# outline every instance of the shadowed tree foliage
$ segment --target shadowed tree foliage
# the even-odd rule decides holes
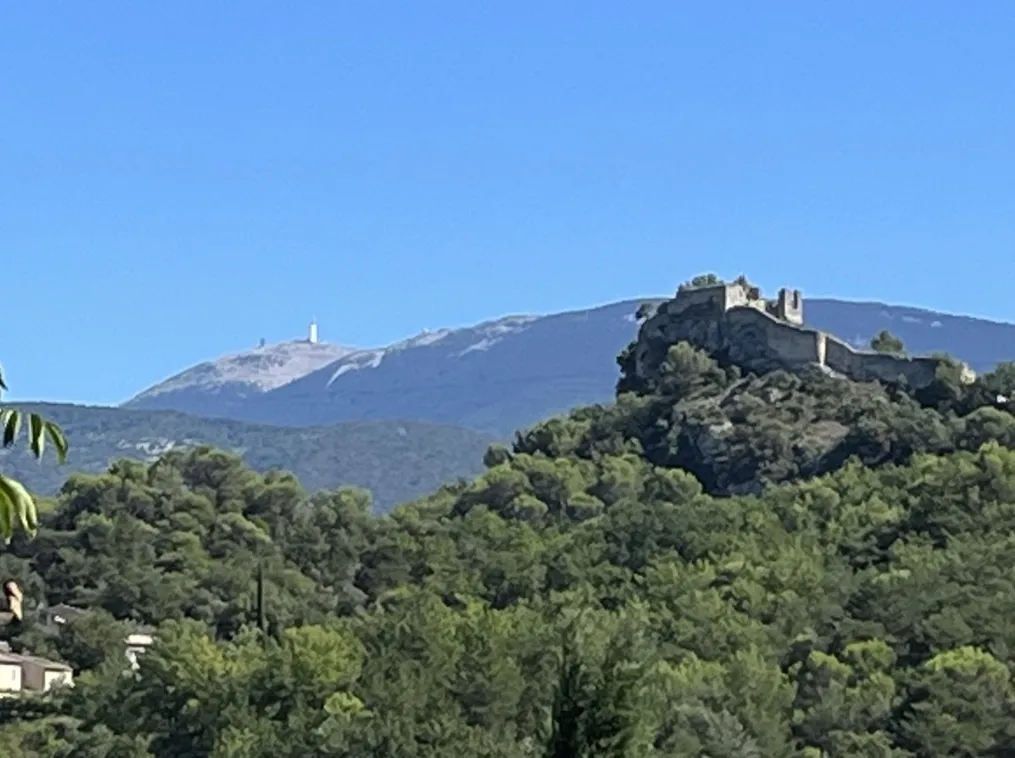
[[[704,287],[715,286],[725,283],[715,273],[707,273],[698,275],[678,286],[678,291]]]
[[[883,330],[870,339],[870,348],[875,351],[881,353],[901,355],[905,353],[905,348],[903,342],[897,336],[886,330]]]

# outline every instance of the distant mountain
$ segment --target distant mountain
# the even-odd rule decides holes
[[[200,365],[138,395],[124,406],[137,409],[170,409],[207,416],[286,426],[308,426],[350,421],[412,419],[463,426],[504,437],[539,420],[583,404],[610,401],[617,376],[616,356],[635,337],[637,326],[634,314],[639,304],[654,298],[621,302],[586,310],[542,316],[512,316],[466,328],[428,332],[383,349],[358,350],[299,342],[263,348]],[[989,370],[996,363],[1015,359],[1015,325],[903,306],[824,299],[805,300],[805,322],[860,345],[884,328],[898,334],[912,353],[947,352],[966,361],[977,371]]]
[[[105,470],[114,458],[152,460],[172,448],[206,444],[242,455],[247,464],[259,471],[279,468],[294,472],[308,491],[354,484],[372,491],[376,510],[383,512],[397,504],[430,493],[442,485],[483,471],[482,457],[493,438],[480,432],[451,426],[415,421],[379,421],[353,422],[323,427],[283,428],[227,420],[199,418],[174,412],[135,411],[126,409],[55,404],[19,404],[21,409],[37,411],[62,426],[71,445],[67,464],[59,467],[50,455],[40,464],[22,447],[0,450],[0,470],[17,478],[36,493],[54,494],[72,472],[97,473]]]
[[[186,372],[133,398],[124,407],[139,409],[170,409],[260,423],[300,426],[359,420],[412,418],[469,427],[505,438],[518,428],[581,404],[610,399],[617,374],[616,355],[633,337],[637,327],[633,314],[638,302],[625,302],[591,310],[540,317],[513,316],[461,329],[426,332],[386,348],[351,351],[331,363],[279,387],[260,392],[252,391],[259,368],[252,361],[247,374],[235,374],[213,362],[215,376],[232,376],[231,382],[209,387],[205,382],[189,381]],[[233,366],[244,357],[233,356],[222,360]]]

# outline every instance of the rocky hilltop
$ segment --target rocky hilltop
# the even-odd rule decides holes
[[[910,356],[859,349],[829,332],[804,325],[803,297],[799,290],[782,289],[774,300],[764,299],[759,290],[742,277],[734,282],[700,286],[683,285],[672,299],[661,303],[641,325],[632,354],[634,375],[643,379],[656,375],[671,346],[683,341],[703,351],[722,363],[735,365],[746,371],[762,374],[781,369],[798,372],[817,368],[831,375],[858,381],[878,381],[888,384],[904,384],[914,389],[921,389],[933,383],[945,366],[954,366],[959,362],[943,356]],[[975,379],[975,373],[965,364],[958,364],[960,377],[967,383]]]

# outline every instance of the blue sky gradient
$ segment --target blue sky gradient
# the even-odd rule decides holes
[[[312,314],[328,341],[361,346],[384,344],[430,328],[468,324],[510,313],[559,311],[666,292],[697,272],[746,273],[765,287],[799,286],[806,294],[904,303],[1015,321],[1011,284],[1015,223],[1015,3],[645,2],[333,2],[89,2],[5,3],[0,18],[0,264],[4,273],[0,357],[13,397],[112,404],[195,362],[257,344],[302,336]]]

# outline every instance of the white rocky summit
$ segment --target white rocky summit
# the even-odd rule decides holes
[[[358,351],[357,349],[318,341],[317,322],[311,322],[307,339],[293,340],[270,345],[263,342],[257,347],[198,364],[179,373],[147,389],[132,399],[130,403],[185,389],[200,389],[206,391],[215,391],[225,387],[247,394],[263,393],[279,388]]]
[[[306,341],[293,341],[259,347],[198,364],[144,391],[135,398],[151,397],[185,388],[199,387],[209,390],[226,385],[244,385],[252,392],[266,392],[283,386],[357,351],[356,349],[324,343],[311,344]]]

